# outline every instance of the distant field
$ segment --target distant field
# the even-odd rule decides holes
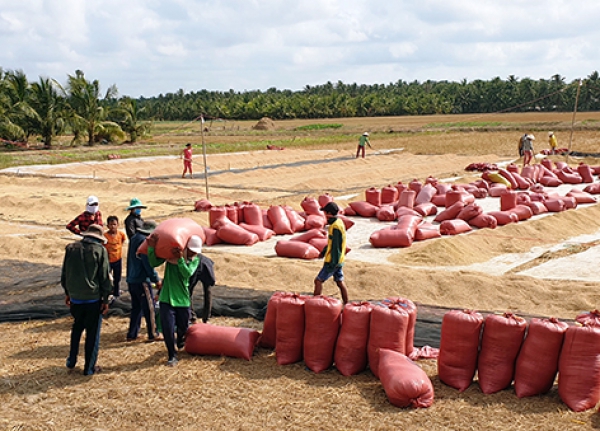
[[[190,142],[199,154],[203,138],[208,153],[236,152],[266,149],[267,145],[289,148],[323,148],[350,149],[355,146],[359,135],[366,131],[371,132],[371,142],[377,149],[402,148],[414,154],[483,154],[514,155],[518,139],[525,132],[536,134],[536,150],[547,147],[547,131],[552,130],[557,133],[560,147],[568,148],[571,137],[572,113],[509,113],[503,114],[439,115],[431,116],[381,117],[347,118],[276,121],[274,130],[253,130],[256,121],[209,121],[204,124],[204,134],[200,122],[155,122],[150,134],[135,144],[99,145],[92,147],[82,146],[70,147],[70,136],[61,137],[53,151],[37,150],[37,145],[26,151],[17,150],[0,152],[0,168],[23,165],[46,163],[50,164],[89,160],[104,160],[114,153],[122,158],[177,154],[185,143]],[[572,149],[584,152],[600,152],[600,112],[587,112],[577,114],[572,141]]]

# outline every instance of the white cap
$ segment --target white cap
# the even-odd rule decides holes
[[[198,254],[202,252],[202,240],[199,236],[195,235],[192,235],[189,239],[186,247],[191,251]]]
[[[533,134],[529,134],[528,136],[529,140],[535,140],[535,136]]]
[[[87,198],[87,205],[98,204],[99,202],[98,198],[97,197],[92,195]]]
[[[548,134],[550,136],[552,136],[554,134],[551,130]]]
[[[363,135],[364,136],[369,136],[369,133],[368,132],[364,132]]]

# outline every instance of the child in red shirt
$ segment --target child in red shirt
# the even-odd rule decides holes
[[[113,295],[115,298],[121,296],[120,283],[122,276],[122,247],[126,237],[125,233],[119,230],[118,231],[119,223],[118,217],[114,216],[108,216],[107,221],[108,231],[103,234],[107,240],[105,246],[108,251],[110,271],[113,281]]]

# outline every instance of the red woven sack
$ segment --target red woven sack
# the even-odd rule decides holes
[[[290,207],[284,205],[284,209],[289,220],[291,228],[294,233],[299,232],[305,230],[304,228],[305,224],[305,220],[297,211]]]
[[[349,206],[354,210],[357,215],[364,217],[375,217],[376,213],[378,207],[367,202],[363,201],[350,202]]]
[[[257,235],[259,241],[266,241],[276,234],[273,230],[266,228],[261,225],[256,225],[244,223],[240,223],[239,226],[248,231]]]
[[[443,221],[440,225],[440,235],[455,235],[468,232],[472,230],[471,226],[465,221],[458,219],[453,220],[447,220]]]
[[[351,220],[347,217],[345,215],[339,214],[338,214],[337,218],[341,220],[344,224],[346,230],[348,230],[352,227],[354,226],[355,222]]]
[[[299,295],[294,294],[280,298],[277,308],[276,331],[276,360],[279,365],[286,365],[298,362],[302,360],[305,321],[304,306],[304,298]]]
[[[432,202],[427,202],[414,206],[414,210],[424,217],[432,215],[436,215],[438,210],[436,205]]]
[[[250,246],[255,244],[260,240],[257,234],[249,231],[238,225],[232,223],[228,223],[217,229],[217,236],[224,242],[229,244],[238,245],[243,245]]]
[[[481,349],[478,361],[478,376],[479,386],[484,394],[493,394],[510,386],[514,376],[515,364],[527,326],[525,319],[509,313],[502,315],[489,314],[486,318],[481,343]]]
[[[409,299],[400,297],[390,297],[381,302],[389,307],[398,307],[405,310],[409,314],[409,319],[406,336],[405,349],[404,354],[408,356],[414,351],[414,338],[417,316],[417,308],[413,301]]]
[[[532,209],[527,205],[516,205],[515,207],[508,211],[509,212],[514,214],[518,217],[518,221],[522,221],[530,219],[533,215]]]
[[[431,202],[432,197],[437,194],[437,189],[430,183],[426,183],[421,189],[417,195],[414,202],[415,206],[422,204]]]
[[[497,227],[498,223],[496,218],[488,214],[482,214],[475,217],[467,222],[472,226],[479,228],[487,228],[494,229]]]
[[[156,256],[162,259],[172,260],[176,261],[173,255],[173,248],[178,247],[184,250],[191,235],[195,235],[201,238],[203,243],[205,243],[206,237],[203,227],[190,218],[172,218],[159,223],[153,233],[158,236],[158,240],[155,249]],[[137,250],[137,253],[147,254],[148,244],[145,240]]]
[[[585,326],[591,326],[600,327],[600,311],[596,309],[589,312],[581,313],[577,316],[575,320],[579,323]]]
[[[513,189],[517,189],[518,188],[518,184],[511,172],[503,168],[498,168],[498,173],[508,180],[511,185],[512,190]]]
[[[303,348],[304,361],[307,367],[315,373],[319,373],[328,369],[333,365],[335,347],[340,328],[342,308],[342,303],[339,299],[323,296],[314,296],[305,300],[305,328]]]
[[[208,228],[210,227],[204,227],[203,225],[203,228],[206,240],[205,241],[205,245],[210,246],[222,243],[222,242],[218,237],[216,234],[216,229]]]
[[[220,220],[227,217],[227,209],[223,206],[218,206],[216,207],[214,206],[210,208],[209,213],[209,226],[214,229],[216,229],[216,227]]]
[[[471,204],[467,205],[461,210],[457,216],[457,219],[463,220],[467,222],[477,216],[483,213],[483,210],[479,205],[475,204]]]
[[[342,375],[348,376],[357,374],[365,370],[368,362],[367,349],[369,334],[371,312],[373,307],[371,303],[366,302],[352,302],[345,305],[343,309],[341,326],[335,349],[334,358],[335,366]]]
[[[433,384],[425,372],[416,364],[403,354],[389,349],[382,349],[380,353],[379,374],[382,385],[390,403],[398,407],[426,408],[432,406],[434,399],[434,393]]]
[[[584,411],[594,407],[600,400],[600,328],[591,326],[570,326],[566,331],[562,350],[560,355],[559,364],[558,392],[561,399],[570,409],[576,412]]]
[[[307,215],[322,215],[318,201],[313,197],[307,197],[309,196],[305,197],[301,203],[301,208],[305,211]]]
[[[315,259],[319,257],[319,251],[315,247],[310,244],[299,241],[279,240],[275,246],[275,251],[277,256],[281,257],[296,258],[308,260]]]
[[[267,215],[272,225],[272,230],[278,235],[294,234],[294,230],[293,230],[285,209],[281,206],[276,205],[270,207],[267,211]]]
[[[564,336],[569,325],[555,318],[545,319],[532,318],[530,322],[526,337],[516,362],[514,383],[515,393],[520,398],[544,394],[552,388],[558,369],[559,358]]]
[[[588,165],[584,163],[580,163],[577,167],[577,171],[578,173],[581,177],[584,183],[593,183],[594,181],[592,168]]]
[[[381,199],[381,205],[392,204],[398,201],[399,194],[398,190],[395,186],[389,185],[387,186],[382,188],[380,197]]]
[[[486,214],[494,217],[497,221],[497,225],[501,226],[509,224],[518,222],[518,217],[516,214],[509,211],[491,211]]]
[[[406,337],[409,321],[409,315],[403,308],[395,306],[389,307],[383,304],[379,304],[373,308],[371,313],[370,330],[370,334],[368,344],[368,354],[369,366],[373,374],[378,378],[379,362],[379,355],[380,349],[389,349],[404,354],[406,347]]]
[[[594,183],[587,186],[583,189],[583,191],[591,194],[600,194],[600,183]]]
[[[529,207],[531,210],[533,215],[536,215],[548,212],[548,210],[544,204],[542,202],[538,201],[532,201],[524,204]]]
[[[439,222],[456,219],[461,210],[467,205],[462,201],[458,201],[448,207],[443,211],[437,214],[433,221]]]
[[[206,199],[201,199],[197,201],[196,201],[194,205],[194,207],[195,211],[199,211],[200,212],[205,211],[209,211],[212,206],[212,204]]]
[[[365,200],[372,205],[377,206],[381,205],[381,192],[377,189],[375,187],[371,187],[365,191]]]
[[[276,320],[278,304],[282,297],[292,295],[291,293],[287,293],[278,291],[273,293],[268,302],[263,325],[263,330],[260,338],[258,342],[259,346],[274,349],[276,344]]]
[[[376,248],[380,248],[391,247],[391,248],[406,247],[410,246],[414,240],[417,228],[421,220],[421,216],[403,216],[398,220],[398,225],[392,228],[383,229],[375,232],[371,235],[369,240],[372,246]]]
[[[586,204],[597,203],[596,198],[593,197],[590,193],[573,189],[566,194],[567,197],[571,197],[575,198],[577,204]]]
[[[415,235],[415,240],[418,241],[437,238],[442,237],[438,227],[428,222],[421,222],[418,226]]]
[[[250,203],[243,206],[243,218],[245,223],[251,225],[263,226],[263,219],[262,212],[261,208],[257,205],[253,203]]]
[[[470,310],[452,310],[445,314],[442,321],[440,347],[438,359],[438,375],[442,382],[462,392],[468,388],[472,382],[476,371],[481,332],[483,325],[483,318],[480,313]]]
[[[396,219],[396,215],[394,211],[393,206],[389,205],[383,205],[377,209],[376,216],[379,221],[393,221]]]
[[[224,326],[220,326],[204,323],[190,325],[186,334],[185,345],[185,351],[190,354],[201,355],[226,356],[244,359],[249,361],[252,358],[253,352],[260,334],[257,330],[246,328]]]
[[[505,192],[500,195],[500,210],[503,211],[509,210],[515,207],[517,203],[517,194],[515,191],[511,190],[506,190]]]
[[[416,191],[411,189],[407,189],[403,191],[402,191],[399,196],[398,207],[403,207],[410,208],[412,209],[414,207],[416,195]]]
[[[325,227],[326,221],[325,217],[322,216],[324,215],[308,215],[305,220],[305,224],[304,226],[305,230],[316,229],[321,229]]]
[[[312,229],[300,234],[296,235],[290,239],[290,241],[294,241],[307,242],[314,238],[327,238],[327,233],[324,231],[320,229]]]
[[[325,207],[327,203],[331,202],[335,199],[328,193],[324,193],[318,197],[318,200],[319,208],[321,208]]]

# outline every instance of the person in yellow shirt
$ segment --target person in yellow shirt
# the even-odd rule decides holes
[[[117,216],[108,216],[107,221],[108,231],[104,233],[106,240],[105,246],[107,250],[109,259],[110,274],[112,275],[113,287],[112,295],[115,299],[121,295],[120,284],[122,276],[122,246],[126,239],[125,233],[119,230],[119,221]]]
[[[556,154],[556,150],[558,145],[557,143],[557,139],[553,132],[551,130],[549,133],[549,143],[551,151],[551,154]]]

